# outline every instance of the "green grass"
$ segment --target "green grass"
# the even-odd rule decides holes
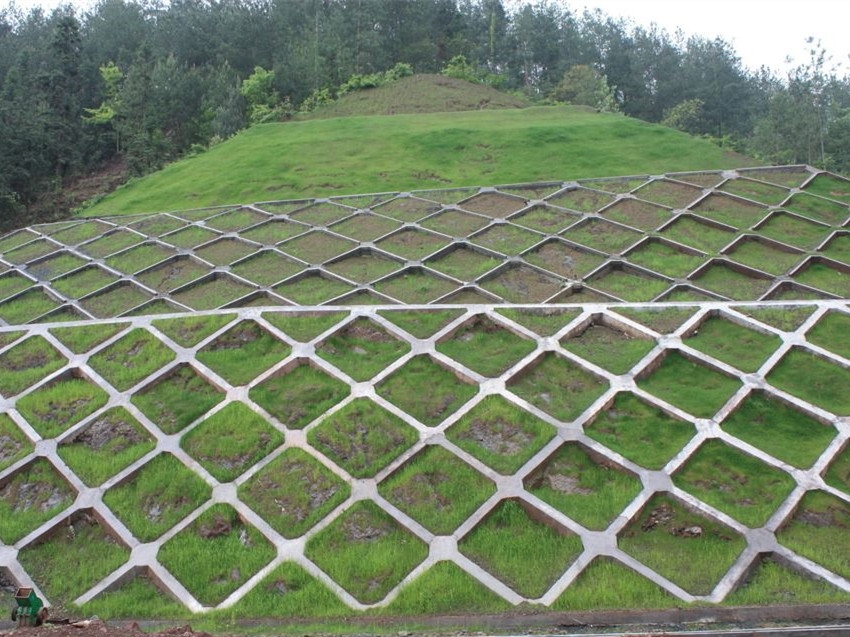
[[[746,202],[721,194],[712,194],[691,209],[695,213],[706,218],[718,221],[727,225],[743,229],[748,229],[767,215],[767,207]]]
[[[850,415],[850,397],[847,393],[846,389],[850,380],[850,371],[834,363],[821,358],[800,347],[794,347],[786,355],[771,371],[766,378],[774,386],[836,414],[844,416]]]
[[[255,322],[248,320],[239,323],[198,351],[196,358],[234,386],[245,385],[270,367],[287,357],[291,351],[290,346],[274,337]]]
[[[114,256],[107,259],[107,264],[116,269],[127,274],[133,274],[165,259],[173,255],[174,251],[158,244],[148,243],[131,249]]]
[[[460,551],[523,596],[534,599],[543,595],[584,549],[579,537],[568,532],[557,530],[533,518],[518,501],[506,500],[499,504],[484,521],[458,543]]]
[[[475,244],[508,256],[515,256],[529,248],[543,239],[542,235],[511,224],[497,224],[475,235],[471,239]]]
[[[850,446],[845,446],[844,450],[835,458],[824,475],[824,479],[826,483],[850,495]]]
[[[636,337],[604,324],[593,323],[581,332],[572,334],[561,340],[561,345],[569,351],[615,374],[625,374],[641,359],[655,347],[655,340],[647,337]]]
[[[490,271],[500,264],[502,260],[477,251],[471,248],[459,247],[438,258],[432,258],[427,265],[442,273],[464,282],[469,282]]]
[[[367,213],[359,213],[357,215],[335,224],[330,229],[337,233],[348,237],[360,242],[364,242],[373,241],[380,237],[385,235],[399,227],[399,223],[383,217]]]
[[[778,205],[788,197],[789,193],[788,189],[761,182],[743,178],[737,178],[728,181],[722,185],[722,190],[729,193],[734,194],[769,205],[774,206]]]
[[[134,284],[127,282],[122,282],[81,301],[82,307],[97,318],[108,318],[122,315],[127,312],[142,305],[152,298],[151,294]]]
[[[508,475],[514,473],[555,436],[556,431],[552,426],[513,404],[500,396],[487,396],[446,432],[447,437],[458,446],[501,474]]]
[[[218,604],[275,557],[275,547],[255,529],[240,519],[237,511],[227,504],[216,504],[205,512],[188,527],[177,534],[162,546],[157,559],[176,576],[201,603],[210,606]]]
[[[403,588],[396,599],[379,613],[391,615],[449,614],[453,615],[484,614],[508,611],[512,608],[510,604],[485,587],[455,564],[448,561],[440,561],[415,580]]]
[[[149,332],[141,328],[137,328],[90,358],[89,365],[101,376],[120,391],[126,391],[157,370],[174,359],[175,354]]]
[[[225,274],[214,274],[209,277],[180,291],[173,294],[173,299],[198,311],[216,309],[250,293],[254,288],[243,283]]]
[[[269,217],[263,214],[248,208],[239,208],[215,216],[207,219],[206,224],[209,227],[224,232],[235,232],[248,227],[252,226],[269,219]]]
[[[239,497],[265,519],[279,534],[291,539],[302,535],[348,498],[351,488],[331,471],[302,449],[290,447],[239,487]]]
[[[757,391],[750,394],[740,406],[721,425],[725,431],[763,450],[777,458],[793,466],[803,469],[810,467],[835,437],[836,431],[832,425],[823,423],[764,392]]]
[[[714,253],[718,251],[732,240],[735,235],[731,231],[715,227],[689,216],[683,215],[662,231],[662,236],[666,238],[698,249],[705,252]]]
[[[701,189],[664,179],[657,179],[649,182],[634,193],[637,197],[641,199],[658,203],[674,209],[681,208],[685,208],[702,195]]]
[[[806,338],[809,342],[834,352],[845,358],[850,358],[850,342],[847,341],[846,336],[850,327],[850,315],[839,311],[830,311],[817,322],[806,334]]]
[[[421,355],[413,358],[381,383],[376,389],[379,395],[396,405],[427,426],[436,426],[453,413],[477,393],[477,387],[461,380],[452,372],[442,367],[427,355]],[[422,387],[428,387],[428,392],[422,391]]]
[[[673,332],[695,314],[695,308],[666,308],[662,306],[653,306],[645,308],[616,308],[618,313],[661,334],[668,334]]]
[[[566,422],[572,420],[590,406],[608,388],[608,383],[554,353],[546,353],[530,366],[517,374],[507,384],[510,391],[554,417]]]
[[[605,257],[587,250],[572,246],[559,239],[549,239],[522,256],[528,263],[539,267],[568,279],[580,279],[595,269],[605,261]]]
[[[388,465],[418,440],[417,432],[399,418],[366,398],[358,398],[336,412],[328,416],[308,434],[308,442],[352,475],[359,478],[372,477]]]
[[[744,265],[778,276],[785,274],[801,261],[804,256],[803,253],[778,248],[768,243],[754,239],[750,239],[739,242],[733,251],[728,252],[727,256]]]
[[[226,266],[255,252],[256,247],[246,242],[231,238],[224,238],[202,247],[195,250],[196,256],[216,266]]]
[[[44,315],[59,306],[60,302],[40,289],[32,289],[15,298],[0,304],[0,317],[10,325],[16,325],[26,323]]]
[[[124,407],[117,407],[109,410],[96,418],[71,440],[63,442],[58,448],[58,454],[79,477],[89,486],[97,486],[153,449],[155,445],[152,437]]]
[[[179,248],[190,249],[207,242],[211,241],[219,235],[211,230],[197,226],[189,226],[161,238],[163,240]]]
[[[190,256],[177,256],[168,259],[141,274],[136,277],[141,283],[162,293],[170,292],[200,278],[210,271],[210,267],[202,264]]]
[[[274,287],[274,292],[299,305],[318,305],[340,296],[352,289],[350,284],[331,278],[315,271],[305,273],[292,280],[285,282]]]
[[[141,542],[150,542],[164,533],[210,497],[211,489],[200,477],[177,460],[173,455],[166,453],[157,456],[147,463],[128,480],[109,489],[103,496],[104,502]]]
[[[741,385],[737,378],[732,378],[689,359],[677,350],[669,350],[660,366],[644,378],[638,381],[638,385],[643,389],[700,418],[710,418],[723,406]]]
[[[76,494],[58,472],[47,460],[40,458],[26,466],[23,470],[16,472],[13,477],[0,488],[0,539],[7,545],[13,544],[64,509],[72,503]]]
[[[557,234],[580,219],[580,216],[557,208],[544,205],[538,205],[520,215],[512,218],[511,222],[521,226],[547,234]]]
[[[200,424],[181,439],[181,447],[220,482],[230,482],[284,442],[284,435],[272,427],[260,416],[243,403],[237,401],[230,403]]]
[[[615,254],[620,253],[637,241],[642,236],[633,230],[595,218],[591,218],[566,230],[562,235],[566,239],[597,250],[607,254]]]
[[[847,603],[850,598],[850,594],[837,588],[826,582],[782,564],[779,560],[773,557],[767,557],[758,564],[755,570],[742,585],[724,599],[723,604],[733,606],[749,606],[770,604],[807,605],[837,603]]]
[[[587,566],[570,586],[549,608],[554,611],[603,610],[619,610],[625,608],[642,609],[681,607],[682,602],[648,579],[611,558],[605,557],[597,557]]]
[[[845,222],[850,214],[847,205],[841,204],[806,193],[793,194],[789,201],[784,206],[790,211],[799,213],[815,220],[834,225],[840,225]]]
[[[846,578],[850,577],[850,547],[846,540],[850,531],[850,505],[823,491],[808,491],[802,499],[790,522],[778,531],[777,538],[781,544]]]
[[[768,306],[746,306],[744,307],[735,307],[736,310],[750,317],[781,330],[786,331],[793,331],[800,327],[816,308],[812,306],[774,307]]]
[[[659,240],[645,242],[641,247],[629,252],[628,259],[633,263],[674,278],[681,278],[693,271],[705,261],[706,257],[698,254],[693,254]]]
[[[115,230],[94,241],[88,243],[78,248],[82,253],[93,258],[100,259],[121,251],[142,242],[144,238],[137,234],[124,230]]]
[[[262,314],[263,318],[295,340],[308,343],[347,316],[347,312],[317,312],[267,312]]]
[[[546,308],[499,308],[497,312],[541,336],[545,337],[553,335],[580,314],[580,310],[576,309]]]
[[[494,322],[486,316],[480,314],[464,324],[452,334],[450,338],[441,341],[437,346],[437,350],[486,377],[498,377],[536,348],[536,342],[520,336]]]
[[[699,273],[693,280],[697,286],[735,300],[758,300],[771,286],[773,282],[772,278],[752,272],[742,272],[723,262],[714,262]]]
[[[186,607],[159,589],[150,576],[145,573],[137,573],[131,580],[100,594],[80,608],[86,616],[96,615],[103,619],[146,619],[157,620],[180,619],[188,617],[189,613]]]
[[[846,298],[850,297],[850,279],[846,270],[837,268],[826,262],[812,261],[799,272],[794,275],[794,279],[803,284],[823,290],[836,295],[842,298]]]
[[[179,345],[188,348],[193,347],[235,318],[236,314],[216,314],[204,316],[191,316],[169,319],[160,319],[152,321],[155,327]]]
[[[211,385],[188,364],[181,364],[155,383],[134,394],[131,401],[155,424],[166,434],[174,434],[182,430],[225,398],[218,389]]]
[[[41,336],[33,336],[15,345],[0,355],[0,394],[7,397],[17,394],[65,365],[67,360]]]
[[[721,316],[711,316],[700,324],[697,330],[683,340],[686,344],[746,372],[755,372],[781,344],[779,336],[760,332],[740,325]]]
[[[250,389],[250,398],[290,429],[302,429],[333,406],[345,398],[350,392],[349,386],[319,370],[305,361],[299,361],[295,367],[279,373]]]
[[[670,287],[671,283],[657,277],[646,275],[636,269],[614,265],[605,268],[601,274],[595,275],[586,282],[594,288],[619,299],[629,302],[649,301],[657,297]]]
[[[305,555],[316,564],[359,601],[366,604],[378,602],[428,555],[428,546],[398,525],[391,517],[370,501],[363,501],[355,504],[331,524],[308,541],[305,550]]]
[[[6,298],[26,289],[33,285],[32,281],[14,272],[0,277],[0,299]]]
[[[59,252],[27,267],[27,272],[41,280],[49,280],[85,265],[87,261],[77,256],[67,252]],[[1,297],[6,295],[0,292]]]
[[[766,237],[806,250],[811,249],[825,240],[830,232],[829,227],[781,211],[774,214],[764,223],[759,226],[758,231]]]
[[[796,485],[795,480],[789,475],[714,438],[705,442],[676,473],[674,481],[678,486],[735,518],[752,528],[762,527]]]
[[[604,530],[643,489],[637,477],[612,463],[593,454],[577,443],[567,443],[524,480],[525,487],[533,494],[591,530]]]
[[[330,190],[337,194],[396,191],[481,184],[495,170],[504,184],[629,174],[638,170],[653,174],[672,171],[728,168],[753,162],[747,158],[732,156],[715,145],[663,127],[613,115],[598,114],[571,107],[540,107],[524,109],[345,118],[255,126],[205,153],[171,165],[161,171],[122,188],[85,211],[87,216],[192,208],[214,204],[268,200],[271,191],[277,199],[323,196]],[[281,157],[297,158],[298,171],[289,170],[279,162]],[[485,158],[479,144],[487,144]],[[381,139],[379,146],[367,140]],[[562,152],[567,143],[572,152]]]
[[[659,470],[694,436],[695,430],[692,424],[672,417],[656,407],[627,392],[622,392],[617,394],[611,406],[601,412],[586,428],[587,434],[591,437],[636,463],[650,469]]]
[[[380,484],[378,493],[436,535],[449,535],[495,492],[496,488],[492,481],[480,474],[450,452],[439,446],[427,446]]]
[[[116,281],[119,277],[96,266],[87,266],[87,267],[55,280],[51,284],[54,289],[70,299],[78,299],[96,290],[103,288]]]
[[[61,607],[84,593],[95,584],[126,561],[130,553],[126,547],[120,544],[96,522],[94,518],[85,513],[71,519],[70,524],[62,524],[42,543],[28,546],[19,553],[19,560],[50,599],[51,605]]]
[[[806,192],[818,195],[847,203],[850,203],[850,191],[848,191],[848,181],[846,178],[824,174],[819,175],[806,186]]]
[[[464,310],[458,309],[435,310],[380,310],[378,314],[417,338],[426,339],[432,336],[462,314]]]
[[[380,281],[374,286],[376,291],[407,304],[425,304],[444,296],[456,289],[458,285],[448,280],[434,275],[422,269],[416,268],[409,268],[387,279]]]
[[[565,283],[562,279],[554,277],[525,265],[510,264],[499,270],[497,274],[489,276],[482,284],[483,288],[510,303],[541,303],[553,297],[564,289]],[[476,302],[490,302],[487,298]]]
[[[47,385],[41,387],[17,401],[16,407],[38,433],[45,438],[54,438],[106,404],[109,394],[85,378],[69,377],[53,381]]]
[[[358,318],[324,340],[316,347],[316,353],[325,360],[331,363],[357,381],[364,381],[368,380],[410,350],[409,344],[393,336],[369,319]]]
[[[23,433],[9,416],[5,413],[0,415],[0,472],[10,466],[22,458],[31,453],[34,447],[32,443]]]
[[[259,253],[251,258],[242,261],[231,268],[231,272],[261,286],[270,286],[291,276],[301,271],[304,267],[272,250],[267,250]]]
[[[684,505],[667,494],[658,494],[650,500],[636,519],[627,526],[618,538],[619,547],[624,551],[694,595],[708,595],[746,547],[746,541],[730,529],[688,509]],[[684,533],[693,527],[699,527],[699,534]]]
[[[127,323],[111,323],[98,322],[97,324],[72,327],[59,327],[49,330],[52,334],[75,354],[82,354],[92,349],[101,343],[112,337],[120,331],[127,327]]]

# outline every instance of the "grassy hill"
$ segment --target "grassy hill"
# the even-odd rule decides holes
[[[596,113],[590,109],[562,106],[413,114],[339,117],[256,126],[198,156],[179,161],[154,174],[132,182],[87,209],[85,217],[182,209],[234,203],[404,190],[511,183],[738,167],[756,163],[751,159],[729,153],[707,141],[691,137],[668,128],[617,115]],[[377,90],[372,105],[379,104],[384,111],[404,102],[403,83]],[[352,110],[369,92],[348,97],[320,115]],[[474,92],[456,102],[469,106],[485,98],[476,86]],[[434,100],[432,107],[452,101],[447,98]],[[420,80],[416,90],[422,91],[425,80]]]

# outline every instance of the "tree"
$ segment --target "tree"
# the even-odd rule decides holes
[[[280,119],[283,113],[279,110],[280,102],[280,97],[274,88],[275,72],[266,70],[258,66],[251,75],[242,82],[241,89],[241,94],[247,101],[248,117],[251,124],[263,123]]]
[[[571,104],[589,106],[605,112],[618,112],[619,107],[615,98],[615,90],[609,86],[606,78],[593,68],[587,65],[575,65],[565,74],[563,79],[550,94],[550,99]]]

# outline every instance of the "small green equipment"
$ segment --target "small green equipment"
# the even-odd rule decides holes
[[[13,622],[18,622],[19,627],[28,625],[33,626],[40,626],[44,621],[48,615],[48,611],[43,602],[35,593],[33,589],[28,587],[22,587],[17,589],[15,596],[17,606],[12,609],[11,618]]]

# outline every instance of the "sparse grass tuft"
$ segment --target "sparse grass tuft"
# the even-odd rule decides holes
[[[437,346],[438,351],[454,359],[483,376],[490,377],[499,376],[525,356],[534,350],[536,346],[535,342],[517,335],[483,315],[479,315],[463,325],[449,338],[440,342]]]
[[[846,390],[850,381],[850,370],[819,357],[807,350],[800,347],[793,347],[768,375],[767,380],[776,387],[841,416],[850,415],[850,397]]]
[[[219,390],[211,385],[188,364],[181,364],[169,373],[166,377],[159,379],[156,383],[133,395],[132,402],[166,434],[174,434],[182,430],[225,398]]]
[[[74,425],[103,406],[108,401],[108,394],[103,390],[86,379],[70,377],[54,381],[28,394],[17,402],[17,408],[39,434],[46,438],[53,438]]]
[[[92,368],[120,391],[126,391],[158,369],[174,359],[175,354],[149,332],[138,327],[88,360]]]

